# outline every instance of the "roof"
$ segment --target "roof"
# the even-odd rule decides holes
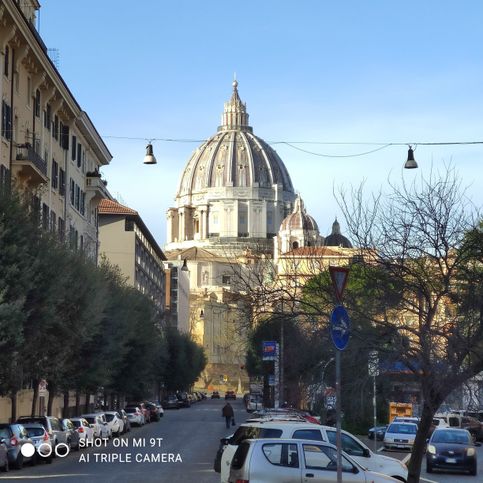
[[[165,261],[166,257],[152,234],[144,223],[138,212],[115,201],[106,199],[102,199],[98,207],[98,215],[113,215],[124,216],[129,219],[133,219],[156,253],[161,260]]]
[[[115,201],[110,200],[106,199],[102,199],[99,204],[98,209],[98,214],[104,214],[127,215],[135,215],[139,216],[138,212]]]
[[[169,251],[167,254],[169,260],[173,260],[177,259],[182,260],[194,260],[198,261],[207,260],[212,260],[218,258],[215,254],[203,248],[198,247],[194,246],[186,249]]]
[[[317,247],[309,246],[311,247],[300,247],[292,250],[281,255],[281,258],[294,257],[330,257],[328,256],[340,257],[341,253],[340,249],[334,249],[330,247],[325,246]]]
[[[203,193],[213,188],[218,189],[224,187],[237,188],[266,188],[273,189],[274,185],[281,186],[284,192],[293,194],[293,186],[288,172],[282,160],[273,148],[267,143],[253,134],[252,129],[248,124],[248,115],[245,104],[240,100],[237,88],[238,84],[235,80],[233,84],[233,94],[230,100],[225,104],[222,119],[222,124],[216,133],[198,147],[188,161],[180,179],[177,192],[177,198]]]
[[[280,231],[287,230],[291,231],[296,230],[312,231],[319,232],[317,224],[314,219],[314,218],[307,214],[304,204],[300,196],[298,194],[294,206],[293,212],[288,215],[282,222],[280,229]]]

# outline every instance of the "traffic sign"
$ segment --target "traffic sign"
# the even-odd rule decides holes
[[[347,312],[343,306],[339,305],[333,311],[331,315],[330,324],[330,331],[332,340],[335,346],[339,350],[344,350],[348,343],[350,335],[350,327],[351,323]]]
[[[379,360],[378,351],[371,351],[370,353],[369,351],[368,364],[368,370],[369,376],[374,377],[379,376]]]
[[[342,301],[342,297],[348,280],[349,268],[345,267],[333,266],[329,266],[329,271],[330,275],[334,288],[337,300],[340,302]]]
[[[265,361],[272,361],[276,360],[278,355],[277,346],[277,342],[275,341],[263,341],[262,354],[262,360]]]

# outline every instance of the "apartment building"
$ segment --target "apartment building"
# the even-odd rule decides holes
[[[186,259],[180,260],[174,261],[164,262],[166,278],[166,316],[169,326],[175,327],[181,332],[193,334],[194,329],[192,321],[190,321],[190,277]]]
[[[33,209],[37,211],[44,228],[57,233],[75,249],[82,249],[94,259],[98,255],[97,230],[97,208],[101,199],[110,198],[105,182],[101,178],[98,170],[113,158],[89,117],[79,105],[48,55],[48,50],[34,26],[40,5],[37,0],[3,0],[0,4],[0,94],[2,106],[0,141],[0,184],[13,186],[28,196]]]
[[[118,266],[130,285],[149,297],[155,304],[160,312],[164,313],[166,300],[166,278],[163,263],[166,259],[165,255],[139,215],[138,212],[113,200],[103,199],[98,206],[100,254],[105,257],[113,264]]]

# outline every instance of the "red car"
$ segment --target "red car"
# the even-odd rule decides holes
[[[229,390],[231,391],[226,391],[225,396],[225,400],[231,399],[236,400],[236,395],[235,391]]]

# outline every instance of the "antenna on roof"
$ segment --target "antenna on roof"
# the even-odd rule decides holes
[[[48,55],[50,59],[58,70],[60,69],[60,53],[58,48],[48,48],[47,51]]]

